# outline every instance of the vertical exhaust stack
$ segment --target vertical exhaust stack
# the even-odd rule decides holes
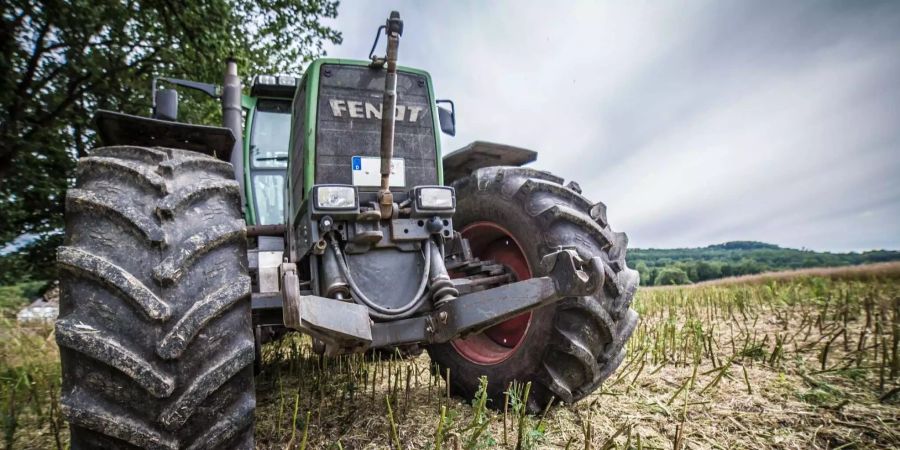
[[[390,177],[393,152],[396,108],[397,63],[399,40],[403,30],[403,23],[397,11],[392,11],[385,25],[385,33],[388,39],[385,59],[386,67],[385,86],[382,109],[382,123],[380,152],[381,166],[380,170],[381,176],[381,183],[378,198],[381,216],[384,220],[392,216],[393,198],[390,188]]]
[[[236,180],[239,185],[242,209],[245,204],[243,169],[243,138],[241,97],[242,93],[241,81],[238,75],[236,59],[230,58],[226,61],[226,67],[224,79],[224,88],[222,94],[223,122],[225,127],[231,130],[235,138],[235,142],[231,153],[230,162],[233,166]]]

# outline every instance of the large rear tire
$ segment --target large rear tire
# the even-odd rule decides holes
[[[246,256],[245,226],[241,214],[239,192],[230,164],[197,153],[171,149],[120,146],[97,148],[78,162],[76,186],[66,196],[66,244],[57,252],[61,279],[60,316],[55,327],[62,360],[62,413],[71,425],[72,448],[134,448],[155,449],[252,448],[255,399],[253,380],[254,344],[249,306],[250,286]]]
[[[488,393],[495,408],[503,407],[504,394],[511,382],[533,382],[527,408],[532,412],[541,411],[554,397],[571,404],[590,394],[620,365],[625,353],[624,346],[634,329],[638,316],[630,307],[639,279],[637,272],[627,267],[625,261],[627,237],[610,229],[606,219],[605,204],[591,203],[581,195],[576,185],[562,186],[563,180],[546,172],[516,167],[488,167],[456,181],[457,209],[453,224],[469,239],[475,256],[504,264],[519,279],[545,275],[539,262],[543,256],[561,247],[575,248],[584,261],[599,256],[606,265],[605,283],[596,295],[566,299],[515,318],[477,335],[427,348],[444,377],[449,369],[451,391],[468,399],[475,395],[480,375],[488,377]]]

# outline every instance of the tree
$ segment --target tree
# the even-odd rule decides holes
[[[699,280],[697,266],[697,262],[693,260],[688,260],[690,261],[686,261],[678,263],[678,267],[682,269],[686,273],[689,280]]]
[[[634,267],[635,271],[636,269],[640,275],[640,285],[652,285],[653,278],[652,271],[644,261],[638,261]]]
[[[337,16],[337,0],[201,0],[181,3],[164,0],[11,0],[0,5],[0,173],[0,248],[20,235],[33,234],[40,238],[14,253],[0,257],[0,268],[13,271],[0,274],[0,282],[19,278],[26,267],[38,270],[38,277],[52,277],[52,248],[60,243],[65,190],[72,183],[75,160],[96,143],[90,124],[91,115],[97,108],[146,115],[150,106],[149,89],[151,78],[162,75],[213,82],[221,80],[225,59],[232,55],[238,59],[244,76],[258,72],[299,73],[306,62],[321,54],[325,41],[339,43],[342,35],[320,21]],[[188,121],[214,123],[217,107],[210,103],[191,103],[188,97],[180,114]]]
[[[752,259],[748,258],[743,258],[740,262],[735,268],[735,275],[747,275],[756,274],[761,272],[765,269],[760,263]]]
[[[676,266],[667,266],[660,270],[655,280],[654,284],[658,286],[669,285],[689,284],[691,281],[685,271]]]
[[[735,275],[734,269],[732,265],[728,262],[723,262],[721,265],[721,277],[730,277]]]
[[[881,250],[858,253],[835,253],[783,248],[772,244],[750,241],[737,241],[698,248],[652,249],[629,249],[630,262],[643,262],[648,267],[651,278],[647,279],[642,273],[642,284],[652,284],[661,268],[672,266],[679,267],[687,273],[689,279],[695,282],[725,277],[753,274],[773,270],[782,270],[809,267],[840,266],[900,260],[900,251]]]
[[[704,281],[719,278],[722,276],[722,271],[721,264],[700,260],[702,261],[697,261],[696,266],[697,277],[695,281]]]

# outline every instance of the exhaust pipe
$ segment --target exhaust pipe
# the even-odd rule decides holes
[[[237,61],[230,57],[226,62],[226,66],[222,96],[223,123],[225,127],[231,130],[235,138],[235,142],[231,152],[230,161],[234,169],[235,178],[239,185],[242,209],[245,205],[243,155],[243,136],[241,100],[241,83],[237,69]]]
[[[393,198],[390,188],[390,178],[394,139],[396,107],[397,63],[399,40],[403,30],[403,23],[397,11],[392,11],[385,25],[385,31],[387,38],[387,50],[385,58],[386,67],[385,86],[382,109],[382,122],[380,152],[381,165],[380,169],[381,177],[381,182],[378,199],[382,219],[391,218],[393,210]]]

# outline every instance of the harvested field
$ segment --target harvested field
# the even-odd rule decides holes
[[[303,340],[289,340],[266,348],[267,372],[259,378],[260,404],[258,435],[260,445],[278,448],[291,440],[293,411],[297,410],[295,442],[304,434],[312,447],[385,448],[395,439],[405,448],[674,448],[778,448],[897,447],[900,443],[897,342],[900,337],[900,270],[885,273],[880,266],[875,279],[857,268],[830,272],[835,278],[811,277],[803,274],[766,281],[754,278],[753,283],[649,290],[640,293],[636,305],[643,318],[629,345],[627,360],[600,391],[579,404],[559,406],[536,418],[518,415],[521,390],[516,388],[505,413],[484,408],[481,399],[447,399],[444,380],[433,374],[426,355],[408,361],[392,360],[378,362],[357,356],[325,361],[310,357]]]
[[[521,405],[529,387],[510,386],[508,403],[492,410],[483,399],[447,398],[445,381],[432,372],[427,355],[406,359],[358,355],[323,360],[312,355],[307,339],[296,335],[264,347],[264,368],[258,379],[257,441],[260,448],[595,448],[900,448],[900,264],[809,273],[778,274],[689,287],[641,290],[635,305],[643,318],[629,345],[626,361],[598,392],[576,405],[558,405],[538,417],[523,415]],[[9,448],[65,448],[67,433],[56,406],[59,381],[56,349],[49,328],[21,330],[8,321],[2,325],[4,338],[0,344],[5,445]]]

